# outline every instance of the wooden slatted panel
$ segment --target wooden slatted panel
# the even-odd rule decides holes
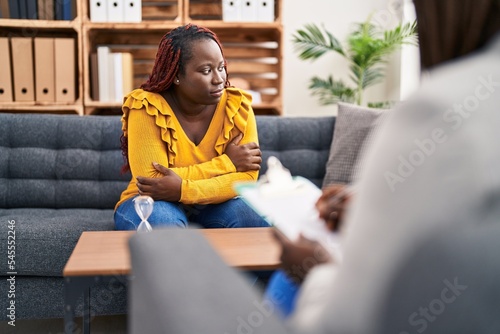
[[[250,59],[246,61],[241,61],[235,60],[231,62],[228,62],[228,73],[236,73],[242,75],[248,74],[265,73],[277,73],[278,69],[276,64],[272,64],[260,63],[254,60]]]
[[[252,58],[279,57],[278,48],[273,49],[269,48],[249,48],[244,46],[240,47],[236,45],[232,45],[230,48],[223,45],[223,49],[225,57],[230,58],[244,58],[249,57],[250,54]]]
[[[92,30],[91,34],[90,39],[92,43],[93,47],[100,44],[119,45],[130,46],[130,44],[143,45],[148,46],[152,45],[157,47],[163,35],[169,31],[169,29],[162,31],[152,30],[148,31],[136,30],[132,30],[118,34],[112,29],[104,30],[102,29],[96,32]]]
[[[134,60],[150,60],[155,59],[157,51],[157,46],[150,46],[152,47],[147,46],[147,48],[141,48],[131,49],[129,44],[126,46],[114,46],[113,48],[114,52],[129,52],[133,54]]]
[[[154,60],[150,60],[152,61],[144,62],[136,62],[134,65],[134,70],[136,75],[139,76],[144,77],[150,74],[153,67]]]
[[[149,0],[147,1],[142,1],[142,21],[167,20],[174,20],[181,17],[178,0]]]
[[[282,60],[280,55],[279,42],[281,39],[281,32],[274,29],[236,29],[222,28],[217,29],[213,29],[223,44],[223,51],[228,63],[228,67],[229,79],[234,78],[242,78],[249,82],[251,90],[259,92],[263,103],[272,103],[278,100],[281,94],[281,74]]]
[[[222,20],[222,0],[217,1],[211,0],[191,0],[189,4],[189,12],[188,14],[191,20]]]

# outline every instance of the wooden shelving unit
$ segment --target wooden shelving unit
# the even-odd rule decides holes
[[[164,34],[173,28],[190,22],[210,28],[218,35],[223,45],[228,64],[229,79],[238,77],[243,78],[249,82],[252,90],[259,91],[263,102],[253,105],[256,114],[269,114],[280,115],[282,111],[282,47],[281,0],[275,0],[275,21],[262,23],[258,22],[223,22],[222,17],[222,0],[153,0],[143,1],[142,14],[142,23],[98,23],[90,21],[89,8],[89,0],[76,0],[77,14],[73,21],[55,21],[0,19],[0,36],[28,35],[28,31],[38,36],[73,36],[77,42],[77,100],[72,104],[44,104],[11,102],[13,103],[0,103],[0,111],[19,112],[73,112],[80,115],[98,114],[120,114],[121,104],[95,101],[91,98],[91,84],[90,55],[101,45],[106,45],[114,52],[131,52],[134,58],[134,87],[137,87],[146,80],[152,68],[159,41]]]
[[[76,6],[76,17],[72,21],[52,20],[37,20],[15,19],[0,19],[0,37],[72,37],[75,41],[75,58],[76,71],[75,94],[76,100],[70,103],[54,102],[0,102],[0,112],[29,113],[42,113],[73,114],[84,115],[83,96],[83,65],[81,53],[82,48],[81,31],[82,27],[79,6]]]

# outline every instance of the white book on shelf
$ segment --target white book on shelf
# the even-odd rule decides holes
[[[124,3],[124,22],[141,22],[142,20],[142,0],[125,0]]]
[[[123,98],[124,94],[123,89],[123,60],[122,53],[111,53],[113,69],[113,75],[112,80],[114,91],[114,102],[123,102]]]
[[[99,98],[100,101],[105,102],[110,102],[109,81],[109,60],[110,48],[106,46],[98,46],[97,49],[98,74]]]
[[[242,0],[222,0],[223,17],[223,21],[229,22],[233,22],[240,21],[241,19],[241,8],[240,3],[241,5]]]
[[[89,0],[90,14],[90,20],[93,22],[107,22],[107,0]]]
[[[108,22],[124,22],[124,8],[125,0],[106,0],[107,4]]]
[[[108,78],[108,102],[115,102],[115,96],[116,92],[115,85],[115,58],[114,53],[109,53],[108,56],[108,72],[107,70]]]
[[[256,13],[257,11],[256,17],[256,21],[261,22],[274,22],[275,20],[275,1],[273,0],[256,0],[257,3],[256,8],[257,6]]]

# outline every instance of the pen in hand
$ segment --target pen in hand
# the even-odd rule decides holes
[[[323,190],[323,193],[317,201],[316,206],[320,216],[326,223],[328,228],[333,231],[338,231],[340,227],[344,215],[345,209],[355,191],[355,187],[351,185],[334,184]]]

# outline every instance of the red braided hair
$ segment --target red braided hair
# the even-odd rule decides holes
[[[162,38],[160,42],[151,74],[146,82],[142,84],[140,88],[149,92],[160,93],[170,89],[178,73],[185,74],[185,64],[193,57],[192,50],[192,44],[194,41],[210,39],[217,43],[221,51],[224,61],[224,68],[226,72],[226,78],[225,87],[230,86],[227,73],[227,63],[223,53],[222,45],[214,32],[207,28],[192,24],[188,24],[176,28],[165,34]],[[130,167],[128,157],[128,139],[122,134],[120,139],[122,152],[125,163],[122,167],[122,173],[129,171]]]

